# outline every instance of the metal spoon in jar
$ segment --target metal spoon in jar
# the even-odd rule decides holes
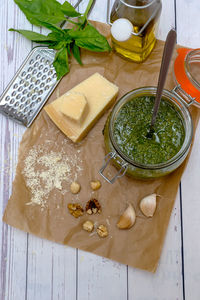
[[[173,29],[171,29],[168,34],[166,40],[163,53],[160,71],[159,75],[157,91],[154,104],[154,108],[151,123],[149,132],[147,134],[147,138],[152,138],[154,131],[154,126],[159,108],[163,90],[166,79],[166,78],[172,55],[176,41],[176,31]]]

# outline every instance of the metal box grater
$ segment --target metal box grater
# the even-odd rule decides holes
[[[22,124],[28,127],[30,126],[38,114],[52,92],[58,83],[58,82],[55,70],[52,64],[55,56],[55,51],[46,47],[38,46],[32,49],[32,50],[10,83],[5,90],[0,98],[0,112]]]

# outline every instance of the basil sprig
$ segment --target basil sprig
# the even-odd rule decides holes
[[[56,71],[57,77],[58,80],[69,72],[69,56],[73,55],[79,64],[82,65],[80,50],[81,47],[90,51],[101,52],[110,51],[111,47],[108,43],[106,38],[97,31],[87,20],[87,16],[93,2],[93,0],[89,0],[88,6],[83,14],[78,13],[69,2],[65,1],[62,5],[55,0],[14,0],[15,2],[23,12],[31,24],[45,27],[51,31],[47,36],[39,33],[27,30],[19,30],[11,28],[10,31],[15,31],[21,34],[30,40],[37,43],[46,45],[50,48],[57,50],[53,64]],[[58,24],[66,20],[74,25],[71,29],[61,29]],[[72,20],[72,18],[76,17],[77,21]]]

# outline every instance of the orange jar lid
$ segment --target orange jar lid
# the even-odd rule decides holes
[[[174,66],[174,72],[177,83],[182,87],[180,88],[190,96],[195,99],[196,104],[200,105],[200,49],[179,48],[177,51],[178,55],[175,61]]]

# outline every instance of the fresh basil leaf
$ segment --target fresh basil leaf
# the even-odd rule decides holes
[[[61,48],[66,47],[66,42],[62,41],[59,42],[55,43],[53,43],[49,44],[49,48],[57,50],[63,49]]]
[[[49,39],[53,41],[58,41],[56,42],[61,41],[63,41],[65,37],[64,32],[52,32],[50,33],[46,36],[50,38]]]
[[[25,0],[14,0],[15,2],[23,12],[26,16],[30,23],[39,26],[44,26],[42,22],[53,24],[57,24],[62,21],[66,19],[61,9],[61,4],[55,0]]]
[[[63,76],[69,72],[68,55],[66,47],[64,47],[56,53],[55,58],[53,64],[54,67],[56,71],[57,75],[57,80],[58,80],[63,77]]]
[[[78,46],[74,43],[72,47],[72,52],[75,58],[80,65],[84,65],[83,64],[81,60],[80,54],[80,50]]]
[[[87,26],[82,30],[75,30],[71,29],[68,33],[70,36],[70,37],[74,39],[77,46],[91,51],[102,52],[111,50],[111,48],[106,38],[97,31],[91,24],[87,24]]]
[[[45,43],[53,41],[57,41],[57,38],[49,35],[47,36],[31,31],[27,30],[16,30],[12,28],[10,29],[9,30],[9,31],[13,31],[17,32],[21,34],[28,39],[32,41],[40,43],[45,42]]]
[[[76,10],[74,8],[69,2],[65,1],[61,7],[62,12],[69,17],[77,17],[81,15],[80,13],[76,12]]]
[[[71,49],[70,44],[67,44],[67,50],[70,57],[71,55]]]

